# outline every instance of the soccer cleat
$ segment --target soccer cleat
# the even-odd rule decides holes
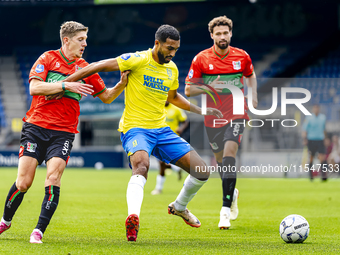
[[[138,215],[134,214],[132,214],[128,216],[125,222],[126,232],[127,240],[130,241],[136,241],[139,229],[139,219]]]
[[[174,206],[174,202],[173,202],[169,204],[168,209],[168,214],[176,215],[182,217],[186,224],[191,225],[189,226],[195,227],[197,228],[201,226],[201,224],[197,217],[192,214],[188,209],[183,210],[185,211],[180,211],[176,210]]]
[[[38,244],[42,243],[41,238],[42,240],[43,234],[39,229],[34,229],[30,237],[30,243],[40,243]]]
[[[239,210],[238,209],[237,201],[239,197],[239,193],[238,189],[235,188],[234,197],[232,204],[231,202],[230,213],[230,220],[235,220],[237,219]]]
[[[5,231],[9,229],[11,227],[11,223],[8,227],[4,222],[0,222],[0,234],[1,234]]]
[[[231,227],[230,220],[230,215],[229,215],[225,213],[221,213],[220,216],[220,220],[218,226],[221,229],[229,229],[230,225]]]
[[[150,193],[153,195],[158,195],[162,193],[162,191],[157,189],[154,190]]]

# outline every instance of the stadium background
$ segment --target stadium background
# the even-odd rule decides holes
[[[0,1],[0,21],[2,25],[0,36],[1,45],[0,50],[0,121],[1,125],[0,140],[0,166],[16,166],[22,118],[30,105],[28,74],[35,60],[46,50],[56,49],[60,47],[59,28],[64,21],[73,20],[78,21],[89,27],[88,42],[84,57],[89,62],[114,57],[124,53],[151,48],[154,42],[154,34],[159,25],[167,23],[178,28],[181,33],[181,47],[174,60],[180,71],[180,92],[184,94],[184,80],[188,72],[191,61],[198,52],[213,45],[207,29],[207,23],[214,17],[225,14],[234,21],[233,37],[230,45],[246,50],[251,56],[258,79],[259,101],[259,109],[268,109],[271,105],[271,88],[280,86],[301,87],[308,89],[313,94],[309,106],[313,103],[321,104],[321,112],[327,115],[327,130],[331,136],[340,132],[340,39],[340,4],[336,1],[323,1],[322,5],[317,1],[275,1],[259,0],[254,3],[247,1],[163,1],[100,1],[58,1],[20,0],[18,1]],[[117,128],[124,105],[124,93],[113,103],[107,106],[98,99],[85,98],[81,100],[81,111],[79,131],[69,163],[69,167],[94,167],[95,163],[100,162],[106,167],[126,167],[126,157],[122,149]],[[292,163],[301,164],[302,153],[301,126],[304,117],[296,107],[291,106],[285,117],[297,120],[299,124],[296,128],[284,128],[280,125],[275,125],[273,129],[267,122],[264,127],[247,129],[243,138],[240,159],[243,165],[255,165],[266,163],[281,164]],[[213,163],[209,145],[200,116],[189,114],[191,125],[191,137],[197,137],[201,139],[191,139],[193,145],[207,162]],[[114,86],[120,77],[118,72],[100,74],[108,87]],[[282,118],[279,106],[274,114],[265,118]],[[157,166],[154,160],[152,166]]]

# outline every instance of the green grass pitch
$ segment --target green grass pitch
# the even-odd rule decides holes
[[[42,245],[29,243],[29,235],[37,223],[44,191],[45,168],[38,168],[35,180],[15,216],[11,228],[0,236],[0,254],[201,254],[340,254],[340,179],[333,179],[323,184],[318,178],[311,182],[307,179],[238,179],[237,186],[240,191],[239,206],[240,211],[238,219],[232,222],[232,227],[228,230],[219,230],[217,226],[221,204],[221,181],[217,178],[211,178],[189,204],[188,208],[200,219],[202,226],[198,229],[187,226],[181,218],[167,214],[167,205],[175,200],[184,181],[177,181],[177,174],[167,176],[163,194],[154,197],[150,193],[155,185],[157,171],[150,171],[145,190],[140,220],[141,224],[137,242],[126,242],[124,223],[127,215],[126,190],[131,173],[129,170],[120,170],[66,169],[62,180],[61,195],[59,206],[44,236]],[[279,236],[279,225],[282,219],[289,214],[299,214],[305,217],[310,225],[310,235],[303,244],[285,244]],[[1,212],[9,189],[16,177],[16,169],[0,168],[0,204]]]

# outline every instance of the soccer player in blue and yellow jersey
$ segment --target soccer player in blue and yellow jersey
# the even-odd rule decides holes
[[[191,148],[189,144],[172,131],[165,122],[166,115],[165,106],[166,100],[182,109],[200,114],[202,109],[192,104],[181,95],[177,93],[178,84],[178,68],[171,60],[180,46],[180,36],[178,30],[168,25],[161,25],[155,35],[155,41],[153,49],[140,52],[123,54],[122,56],[93,63],[68,77],[67,81],[76,81],[98,72],[121,71],[130,70],[129,79],[125,92],[125,109],[121,119],[119,128],[122,144],[129,158],[132,175],[128,185],[127,192],[128,216],[125,223],[128,241],[136,241],[139,228],[139,218],[143,197],[143,191],[149,168],[149,158],[151,154],[163,162],[175,164],[189,173],[182,189],[175,201],[168,206],[168,213],[182,217],[187,224],[193,227],[200,227],[201,223],[186,207],[189,202],[208,179],[210,174],[205,163],[197,153]],[[222,114],[219,110],[208,108],[206,113],[221,118]]]
[[[173,131],[178,135],[181,135],[187,126],[188,128],[189,122],[187,116],[183,110],[171,104],[170,104],[167,100],[165,104],[166,114],[166,122],[169,127]],[[153,195],[157,195],[162,193],[163,188],[165,180],[165,169],[170,168],[177,172],[178,172],[179,180],[181,179],[181,169],[175,165],[167,164],[163,161],[159,161],[160,166],[160,170],[158,175],[157,176],[155,189],[150,193]]]

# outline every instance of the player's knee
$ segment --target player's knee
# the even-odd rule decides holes
[[[134,171],[135,174],[139,174],[145,176],[147,174],[149,166],[149,163],[147,162],[139,162],[137,165],[135,170]]]
[[[205,181],[209,179],[210,175],[210,169],[203,160],[199,166],[195,166],[195,168],[193,176],[202,181]]]
[[[52,174],[51,174],[46,177],[46,181],[49,185],[53,185],[58,186],[60,185],[60,181],[61,177],[58,173],[54,173]]]
[[[16,182],[16,186],[19,191],[21,192],[25,192],[31,187],[32,183],[31,181],[25,180],[17,180]]]

